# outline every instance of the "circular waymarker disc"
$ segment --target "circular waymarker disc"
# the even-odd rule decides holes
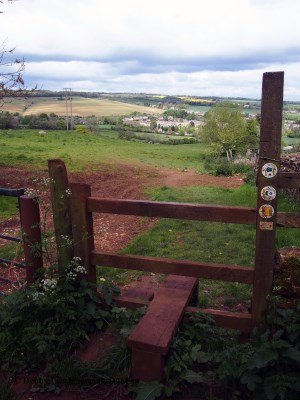
[[[261,196],[264,200],[269,201],[273,200],[276,196],[276,189],[274,187],[270,186],[266,186],[262,188],[261,192]]]
[[[278,170],[277,166],[275,164],[271,163],[267,163],[263,165],[262,170],[262,175],[267,178],[272,178],[277,174]]]
[[[263,218],[265,219],[272,218],[272,217],[274,214],[274,209],[271,205],[267,204],[263,204],[259,209],[259,215]]]

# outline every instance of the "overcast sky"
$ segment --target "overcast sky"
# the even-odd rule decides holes
[[[106,0],[19,0],[2,6],[4,13],[0,15],[0,38],[6,41],[6,47],[16,47],[16,54],[26,59],[26,83],[48,89],[57,90],[68,87],[78,90],[113,92],[143,92],[154,93],[252,97],[259,98],[261,94],[261,78],[264,71],[285,71],[285,100],[300,100],[300,0]]]

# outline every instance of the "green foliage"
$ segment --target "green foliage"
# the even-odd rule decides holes
[[[247,138],[247,146],[251,151],[255,152],[258,150],[259,144],[259,124],[257,119],[256,118],[252,118],[248,120],[247,120],[246,124]]]
[[[279,309],[268,315],[264,327],[254,335],[251,341],[248,345],[238,345],[235,350],[229,349],[218,358],[220,362],[217,373],[218,378],[227,384],[232,381],[241,384],[241,389],[249,398],[257,400],[263,399],[274,400],[296,399],[300,391],[300,383],[299,379],[300,369],[300,304],[297,310],[288,309],[284,310]],[[234,354],[239,354],[241,357],[235,357]]]
[[[8,383],[8,382],[0,380],[0,400],[18,400],[20,397],[16,395],[16,394],[13,390],[11,384]]]
[[[19,115],[13,114],[9,112],[8,111],[4,112],[0,110],[0,129],[16,129],[18,128],[20,123],[20,119]]]
[[[180,137],[172,135],[166,135],[155,133],[136,132],[122,129],[117,136],[121,139],[131,141],[138,141],[145,142],[149,144],[167,144],[171,145],[190,144],[195,144],[197,140],[193,137]]]
[[[156,381],[151,381],[153,382],[141,382],[137,385],[135,387],[131,388],[129,392],[133,392],[137,394],[136,395],[135,400],[154,400],[160,397],[162,392],[163,386],[162,384]]]
[[[91,131],[85,126],[81,125],[83,126],[77,126],[75,131],[77,134],[84,135],[92,135]]]
[[[235,343],[237,334],[234,332],[215,327],[213,318],[200,313],[189,315],[189,322],[182,325],[179,330],[172,343],[170,355],[165,368],[166,379],[165,394],[168,396],[177,391],[187,390],[188,384],[199,384],[198,390],[204,390],[206,384],[212,383],[213,376],[211,369],[214,354],[218,354],[223,351],[226,347],[230,347]]]
[[[84,340],[88,338],[88,334],[98,329],[105,329],[110,319],[109,306],[100,300],[89,283],[83,279],[77,279],[77,275],[84,270],[74,262],[67,269],[64,275],[58,275],[55,268],[43,272],[44,278],[39,280],[29,288],[13,292],[0,303],[0,360],[3,368],[10,370],[18,370],[23,369],[32,370],[54,360],[62,359]]]
[[[127,346],[125,340],[137,324],[144,313],[146,309],[142,308],[135,310],[115,307],[111,309],[110,320],[111,323],[110,328],[111,332],[114,332],[117,339],[117,343],[109,352],[109,354],[92,362],[83,362],[74,356],[68,357],[63,360],[55,360],[50,367],[49,371],[54,381],[76,381],[80,387],[88,387],[92,381],[97,382],[112,379],[130,380],[131,351]]]
[[[231,176],[235,174],[248,174],[254,170],[251,166],[240,163],[234,163],[230,162],[224,157],[218,157],[206,156],[204,163],[204,168],[210,173],[216,176]]]
[[[33,129],[60,130],[65,130],[66,128],[66,123],[65,119],[59,116],[54,113],[50,113],[49,115],[46,113],[41,113],[38,115],[27,115],[23,116],[20,122],[21,126],[26,127]]]
[[[249,142],[248,138],[249,134],[247,130],[245,121],[240,110],[234,107],[230,103],[226,104],[218,104],[204,115],[204,124],[202,128],[202,137],[204,142],[208,143],[214,152],[219,155],[227,155],[228,160],[232,159],[233,155],[246,149]]]
[[[297,310],[278,310],[274,313],[270,313],[261,329],[255,332],[248,343],[239,343],[237,332],[222,329],[215,326],[213,318],[199,313],[189,315],[189,323],[182,324],[172,344],[170,355],[165,368],[166,380],[163,390],[165,396],[170,396],[175,392],[187,392],[204,398],[208,388],[218,383],[218,398],[227,399],[243,398],[251,400],[296,400],[300,391],[299,375],[300,371],[300,306]],[[144,393],[143,389],[153,389],[154,393],[157,384],[153,382],[149,385],[140,383],[138,393]]]

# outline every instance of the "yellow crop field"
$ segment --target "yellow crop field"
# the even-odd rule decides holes
[[[151,107],[146,107],[129,103],[114,101],[103,99],[94,99],[78,97],[74,97],[72,100],[72,105],[73,115],[84,116],[94,115],[99,117],[104,116],[110,116],[125,115],[134,112],[157,114],[161,113],[163,110]],[[17,112],[24,115],[46,113],[54,113],[60,115],[66,115],[66,108],[65,101],[59,100],[55,98],[43,97],[31,97],[26,99],[16,99],[8,100],[4,105],[2,109],[6,111]]]

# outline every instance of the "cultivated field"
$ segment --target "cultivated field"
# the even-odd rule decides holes
[[[84,116],[88,116],[93,115],[101,117],[102,116],[126,115],[134,112],[158,114],[162,112],[162,111],[156,108],[146,107],[139,105],[102,99],[95,99],[79,97],[74,97],[72,100],[73,115]],[[44,97],[29,97],[25,99],[17,99],[7,100],[3,107],[3,110],[13,112],[18,112],[24,115],[46,113],[54,113],[60,115],[66,115],[66,106],[65,101],[56,98]]]

